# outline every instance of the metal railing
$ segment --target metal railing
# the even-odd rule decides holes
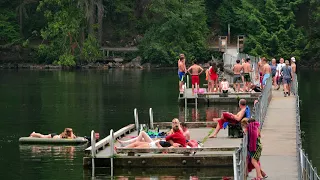
[[[298,84],[297,75],[295,74],[293,78],[293,81],[291,86],[291,90],[296,96],[296,148],[297,152],[298,172],[298,176],[299,180],[320,180],[320,178],[317,172],[317,168],[312,166],[312,161],[308,159],[308,156],[303,149],[302,146],[301,132],[300,125],[300,101],[298,91]]]
[[[247,150],[248,138],[247,134],[245,134],[241,141],[240,148],[234,152],[233,156],[234,174],[234,180],[243,180],[247,179],[247,168],[248,164],[247,159],[248,152]]]
[[[254,108],[253,118],[260,123],[260,129],[262,129],[266,115],[268,107],[272,97],[272,79],[270,76],[267,80],[266,84],[260,96],[258,97],[257,101],[258,102],[254,104]]]

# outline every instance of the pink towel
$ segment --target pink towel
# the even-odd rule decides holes
[[[256,151],[256,147],[258,135],[258,132],[259,122],[251,122],[253,123],[249,123],[248,128],[248,133],[249,147],[249,151],[252,152]]]

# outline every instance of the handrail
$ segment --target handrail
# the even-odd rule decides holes
[[[301,137],[300,120],[300,100],[298,92],[298,77],[295,73],[293,79],[293,81],[291,87],[291,91],[295,94],[296,98],[296,146],[297,152],[298,172],[298,176],[299,180],[320,180],[320,178],[317,172],[317,168],[312,166],[312,162],[313,161],[309,160],[308,156],[303,149]]]
[[[150,122],[149,120],[149,125],[151,129],[154,129],[153,114],[153,111],[151,107],[149,110],[149,116],[150,120],[149,118]]]
[[[134,117],[136,129],[139,135],[139,129],[140,131],[139,126],[138,112],[136,107],[134,110]]]

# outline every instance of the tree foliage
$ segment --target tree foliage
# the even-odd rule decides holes
[[[185,1],[175,0],[165,0],[163,1],[153,1],[148,8],[148,13],[151,20],[151,27],[146,32],[143,41],[139,47],[146,61],[155,62],[160,61],[161,63],[172,64],[176,62],[176,58],[179,53],[185,53],[189,59],[199,58],[197,59],[206,58],[206,51],[207,47],[206,43],[206,39],[208,32],[208,28],[206,22],[206,11],[202,0]]]

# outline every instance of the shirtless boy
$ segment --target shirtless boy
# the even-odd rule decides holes
[[[257,64],[256,79],[257,81],[259,79],[260,84],[262,85],[262,78],[263,80],[262,73],[262,69],[263,63],[262,65],[262,61],[260,58],[260,60]],[[259,78],[260,75],[260,80]]]
[[[292,74],[295,74],[296,72],[296,65],[295,61],[296,63],[295,57],[292,57],[291,60],[291,64]],[[292,78],[295,78],[295,76],[292,76]]]
[[[178,70],[179,84],[179,88],[180,92],[184,92],[183,91],[182,85],[184,84],[183,78],[186,72],[185,59],[185,58],[184,54],[180,54],[178,62]]]
[[[266,84],[268,78],[270,77],[271,73],[271,68],[269,64],[268,65],[267,60],[264,56],[261,60],[262,60],[262,73],[263,77],[262,84],[262,89],[264,89],[264,87]]]
[[[250,71],[251,72],[253,71],[251,67],[251,66],[250,62],[249,64],[250,58],[246,58],[248,59],[245,59],[245,63],[243,65],[244,80],[245,82],[245,91],[248,91],[250,87],[251,83]]]
[[[243,66],[240,64],[240,60],[236,60],[236,63],[233,68],[234,76],[233,78],[234,88],[236,88],[236,92],[239,92],[240,90],[240,82],[242,82],[241,74],[241,70],[243,70]]]
[[[194,60],[193,65],[187,70],[190,75],[191,73],[192,86],[192,95],[194,95],[194,90],[195,86],[197,88],[197,92],[199,92],[199,76],[203,71],[204,69],[200,66],[197,64],[197,60]],[[200,74],[199,72],[200,70]],[[190,71],[191,69],[191,72]]]

